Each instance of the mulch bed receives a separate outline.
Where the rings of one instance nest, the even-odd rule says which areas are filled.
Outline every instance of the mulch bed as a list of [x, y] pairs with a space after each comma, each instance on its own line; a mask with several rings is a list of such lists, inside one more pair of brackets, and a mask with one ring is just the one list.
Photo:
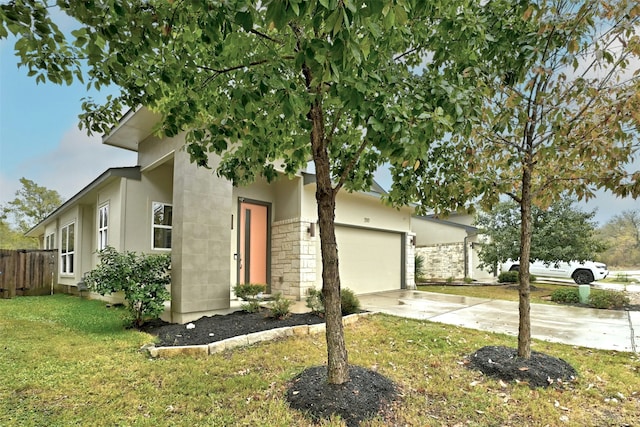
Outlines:
[[379, 414], [385, 418], [392, 416], [392, 403], [398, 399], [399, 395], [397, 388], [391, 380], [376, 372], [362, 367], [351, 365], [349, 369], [350, 381], [340, 385], [332, 385], [327, 382], [327, 366], [317, 366], [305, 370], [292, 381], [286, 393], [286, 398], [291, 408], [304, 412], [313, 420], [327, 419], [338, 414], [348, 427], [356, 427], [363, 421], [374, 417]]
[[[314, 420], [339, 415], [349, 427], [359, 426], [360, 422], [378, 415], [388, 416], [392, 413], [391, 404], [398, 399], [398, 390], [391, 380], [374, 371], [356, 366], [350, 366], [350, 381], [341, 385], [328, 385], [326, 365], [307, 369], [291, 381], [286, 398], [292, 408], [303, 412]], [[158, 320], [144, 324], [142, 330], [158, 337], [156, 346], [177, 346], [206, 344], [245, 334], [283, 327], [324, 323], [324, 318], [312, 313], [290, 314], [286, 319], [276, 319], [269, 317], [269, 310], [265, 309], [257, 313], [247, 313], [241, 310], [230, 314], [204, 317], [188, 324], [174, 324]]]
[[578, 376], [574, 368], [562, 359], [553, 357], [539, 352], [532, 351], [529, 359], [518, 358], [516, 349], [502, 346], [486, 346], [467, 357], [469, 367], [479, 370], [486, 375], [506, 381], [518, 381], [527, 383], [532, 387], [541, 387], [558, 386], [572, 381]]
[[203, 345], [233, 337], [283, 327], [324, 323], [324, 318], [312, 313], [290, 314], [286, 319], [276, 319], [269, 316], [270, 310], [264, 309], [256, 313], [250, 313], [239, 311], [224, 315], [206, 316], [187, 324], [175, 324], [157, 320], [145, 324], [140, 330], [159, 337], [155, 345], [159, 347], [172, 346]]

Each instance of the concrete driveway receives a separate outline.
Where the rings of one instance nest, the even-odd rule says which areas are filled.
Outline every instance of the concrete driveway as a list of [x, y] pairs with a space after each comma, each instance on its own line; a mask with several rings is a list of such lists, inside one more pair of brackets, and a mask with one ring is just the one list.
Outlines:
[[[363, 309], [414, 319], [425, 320], [493, 332], [503, 333], [517, 336], [519, 319], [518, 302], [477, 298], [407, 290], [358, 295]], [[599, 349], [633, 352], [640, 351], [636, 344], [640, 345], [640, 311], [603, 310], [556, 305], [531, 304], [531, 329], [533, 338], [553, 342]]]

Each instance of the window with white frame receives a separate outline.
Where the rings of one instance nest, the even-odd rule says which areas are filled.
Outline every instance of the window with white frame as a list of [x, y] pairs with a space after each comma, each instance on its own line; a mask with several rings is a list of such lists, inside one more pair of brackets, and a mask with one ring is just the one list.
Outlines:
[[102, 250], [106, 248], [108, 244], [108, 234], [109, 212], [109, 205], [107, 204], [100, 207], [98, 213], [98, 250]]
[[44, 249], [50, 250], [51, 249], [55, 249], [55, 233], [50, 233], [45, 236], [44, 247]]
[[171, 249], [172, 216], [172, 205], [159, 202], [152, 202], [152, 249]]
[[70, 275], [74, 273], [74, 241], [75, 235], [74, 228], [75, 224], [71, 223], [61, 228], [60, 256], [61, 254], [61, 273]]

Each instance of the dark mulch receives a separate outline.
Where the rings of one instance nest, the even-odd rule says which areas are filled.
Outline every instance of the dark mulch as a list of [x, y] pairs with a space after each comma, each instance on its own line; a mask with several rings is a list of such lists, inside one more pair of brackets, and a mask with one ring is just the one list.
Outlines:
[[327, 366], [318, 366], [307, 369], [293, 379], [286, 393], [286, 398], [291, 408], [302, 411], [315, 421], [323, 418], [327, 419], [338, 414], [348, 427], [358, 426], [362, 421], [380, 415], [384, 417], [390, 416], [393, 402], [398, 399], [399, 393], [393, 382], [377, 372], [357, 366], [349, 366], [350, 381], [340, 385], [332, 385], [327, 382]]
[[[250, 313], [239, 311], [225, 315], [206, 316], [187, 324], [175, 324], [157, 320], [143, 325], [142, 330], [158, 337], [157, 346], [178, 346], [207, 344], [233, 337], [261, 331], [290, 326], [305, 325], [324, 323], [324, 319], [312, 313], [290, 314], [286, 319], [277, 319], [269, 317], [269, 310], [264, 309], [259, 313]], [[189, 330], [188, 326], [193, 324], [194, 328]]]
[[529, 359], [518, 358], [516, 349], [502, 346], [485, 346], [468, 356], [469, 367], [476, 369], [489, 376], [507, 381], [520, 381], [528, 383], [530, 387], [547, 387], [573, 381], [577, 376], [575, 369], [565, 361], [539, 352], [532, 351]]

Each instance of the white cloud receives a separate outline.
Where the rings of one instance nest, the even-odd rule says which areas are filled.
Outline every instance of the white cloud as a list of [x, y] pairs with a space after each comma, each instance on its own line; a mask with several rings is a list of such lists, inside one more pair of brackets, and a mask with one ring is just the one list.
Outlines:
[[44, 153], [3, 172], [0, 176], [0, 203], [4, 203], [14, 197], [15, 191], [20, 188], [19, 180], [22, 176], [31, 180], [44, 187], [58, 191], [63, 198], [67, 200], [109, 168], [114, 167], [133, 166], [137, 164], [137, 153], [105, 145], [101, 143], [100, 137], [96, 136], [89, 137], [82, 131], [74, 127], [65, 132], [56, 148], [51, 151]]

